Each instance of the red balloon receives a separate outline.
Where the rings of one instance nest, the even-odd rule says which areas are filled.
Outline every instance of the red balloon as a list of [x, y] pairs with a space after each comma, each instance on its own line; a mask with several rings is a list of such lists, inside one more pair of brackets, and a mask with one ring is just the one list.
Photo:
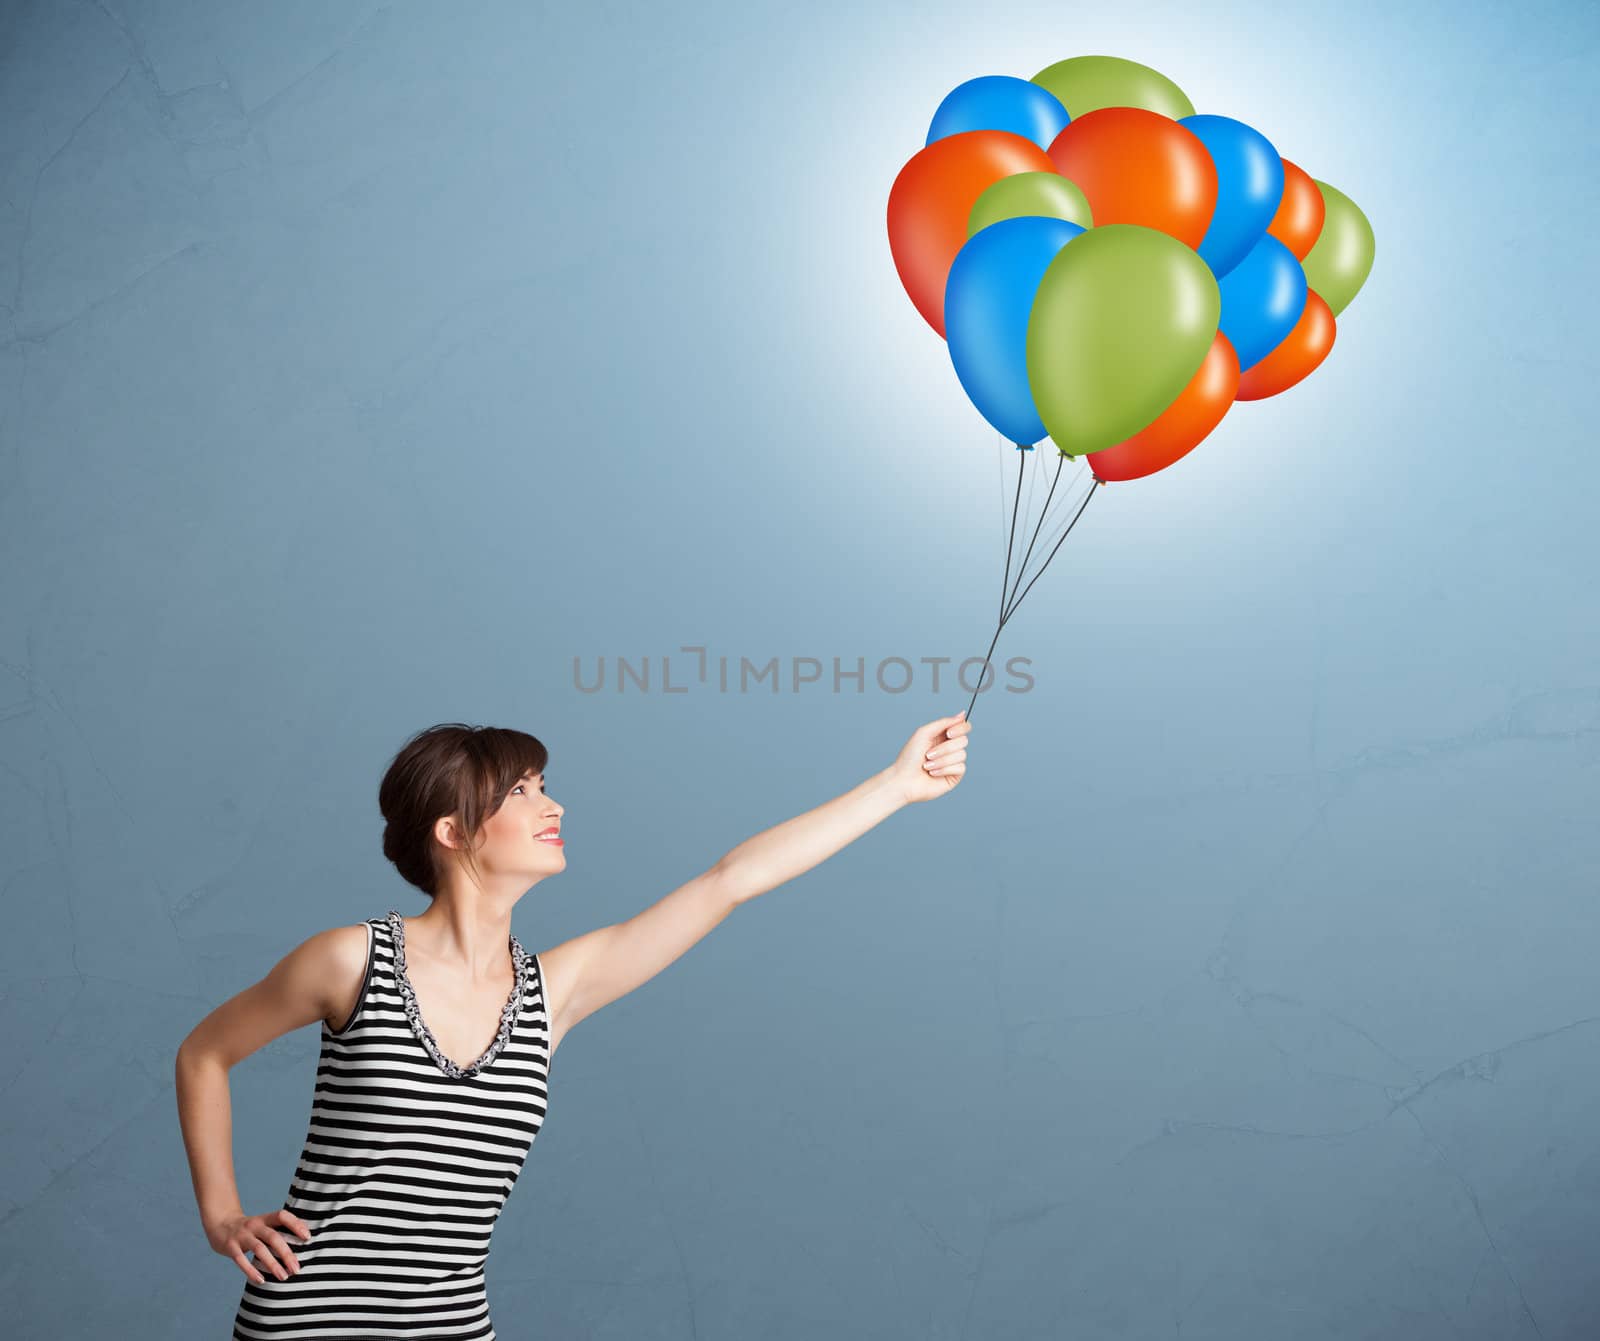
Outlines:
[[1285, 175], [1284, 188], [1279, 207], [1267, 231], [1287, 246], [1297, 259], [1304, 260], [1319, 236], [1325, 220], [1326, 203], [1314, 180], [1303, 170], [1288, 160], [1281, 159]]
[[1218, 188], [1215, 164], [1200, 139], [1176, 121], [1157, 113], [1133, 107], [1103, 107], [1073, 119], [1055, 138], [1047, 151], [1057, 171], [1081, 187], [1088, 201], [1095, 226], [1118, 223], [1142, 225], [1165, 232], [1198, 249], [1213, 216]]
[[1145, 429], [1116, 445], [1086, 455], [1092, 473], [1101, 481], [1128, 480], [1150, 475], [1176, 462], [1201, 442], [1220, 423], [1233, 401], [1241, 378], [1236, 352], [1226, 336], [1219, 330], [1199, 370], [1167, 409]]
[[1007, 131], [975, 130], [949, 135], [924, 147], [904, 165], [890, 190], [887, 221], [892, 256], [903, 285], [916, 308], [941, 337], [945, 336], [944, 291], [951, 264], [968, 238], [967, 223], [977, 196], [1000, 178], [1021, 172], [1056, 170], [1046, 152], [1030, 139]]
[[1268, 354], [1241, 375], [1236, 396], [1237, 400], [1258, 400], [1277, 394], [1300, 382], [1319, 366], [1332, 348], [1336, 334], [1335, 318], [1327, 303], [1313, 290], [1308, 289], [1305, 309], [1290, 333]]

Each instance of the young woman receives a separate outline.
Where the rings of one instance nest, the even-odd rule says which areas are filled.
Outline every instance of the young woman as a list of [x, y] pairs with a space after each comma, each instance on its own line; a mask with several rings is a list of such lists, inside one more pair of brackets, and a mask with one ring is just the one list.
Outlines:
[[[415, 735], [394, 759], [379, 788], [386, 856], [431, 902], [419, 917], [389, 914], [315, 934], [284, 957], [264, 979], [211, 1011], [180, 1045], [175, 1066], [179, 1114], [202, 1224], [210, 1245], [247, 1276], [231, 1334], [238, 1341], [369, 1336], [494, 1340], [483, 1278], [491, 1231], [545, 1116], [552, 1054], [575, 1024], [659, 974], [742, 904], [818, 865], [906, 804], [944, 796], [963, 777], [970, 726], [963, 712], [919, 727], [892, 764], [832, 800], [742, 842], [705, 871], [631, 918], [530, 955], [510, 931], [512, 908], [533, 884], [565, 868], [560, 805], [544, 789], [547, 750], [536, 738], [515, 730], [443, 724]], [[308, 1133], [283, 1208], [249, 1216], [242, 1209], [232, 1166], [229, 1069], [289, 1030], [321, 1021], [321, 1048]]]

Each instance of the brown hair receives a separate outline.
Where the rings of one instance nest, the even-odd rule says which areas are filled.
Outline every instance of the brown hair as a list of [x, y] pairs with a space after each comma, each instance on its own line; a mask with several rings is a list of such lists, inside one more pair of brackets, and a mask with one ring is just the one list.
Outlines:
[[514, 786], [526, 773], [543, 774], [549, 757], [545, 745], [535, 737], [513, 729], [445, 723], [425, 729], [408, 740], [390, 764], [379, 787], [379, 808], [386, 822], [382, 849], [405, 880], [433, 898], [438, 894], [441, 856], [433, 835], [434, 823], [443, 816], [456, 816], [469, 840], [463, 856], [476, 877], [476, 840], [482, 824], [496, 813]]

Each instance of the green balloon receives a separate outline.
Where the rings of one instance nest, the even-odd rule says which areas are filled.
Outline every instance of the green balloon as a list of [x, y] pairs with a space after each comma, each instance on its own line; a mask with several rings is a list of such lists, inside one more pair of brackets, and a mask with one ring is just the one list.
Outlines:
[[1153, 423], [1191, 380], [1211, 348], [1220, 321], [1220, 291], [1208, 265], [1191, 249], [1167, 233], [1136, 225], [1116, 224], [1097, 227], [1072, 239], [1048, 266], [1035, 297], [1026, 334], [1026, 369], [1035, 406], [1052, 440], [1065, 452], [1078, 455], [1114, 446]]
[[1081, 188], [1058, 173], [1043, 171], [1018, 172], [1001, 178], [978, 195], [969, 215], [966, 234], [969, 238], [982, 228], [1004, 219], [1028, 216], [1054, 217], [1072, 222], [1086, 229], [1093, 227], [1090, 206]]
[[1328, 305], [1335, 317], [1343, 310], [1362, 287], [1372, 267], [1375, 253], [1375, 239], [1371, 225], [1361, 210], [1344, 194], [1326, 183], [1313, 179], [1325, 203], [1325, 220], [1317, 240], [1302, 262], [1308, 284]]
[[1176, 119], [1194, 115], [1193, 104], [1176, 84], [1153, 68], [1123, 58], [1104, 56], [1082, 56], [1059, 61], [1036, 74], [1031, 81], [1043, 87], [1060, 101], [1073, 119], [1102, 107], [1123, 106], [1142, 108]]

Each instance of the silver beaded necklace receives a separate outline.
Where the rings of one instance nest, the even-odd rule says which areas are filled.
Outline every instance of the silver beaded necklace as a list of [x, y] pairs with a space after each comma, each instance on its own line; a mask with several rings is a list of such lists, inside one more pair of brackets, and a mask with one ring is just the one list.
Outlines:
[[473, 1076], [493, 1061], [509, 1041], [521, 1005], [528, 956], [513, 933], [509, 942], [514, 964], [514, 981], [512, 990], [501, 1012], [501, 1022], [497, 1035], [482, 1055], [470, 1065], [463, 1067], [443, 1055], [431, 1030], [421, 1016], [414, 990], [407, 975], [405, 956], [404, 925], [400, 912], [391, 909], [386, 916], [393, 935], [396, 983], [402, 995], [404, 1008], [414, 1033], [440, 1069], [447, 1075], [457, 1079]]

